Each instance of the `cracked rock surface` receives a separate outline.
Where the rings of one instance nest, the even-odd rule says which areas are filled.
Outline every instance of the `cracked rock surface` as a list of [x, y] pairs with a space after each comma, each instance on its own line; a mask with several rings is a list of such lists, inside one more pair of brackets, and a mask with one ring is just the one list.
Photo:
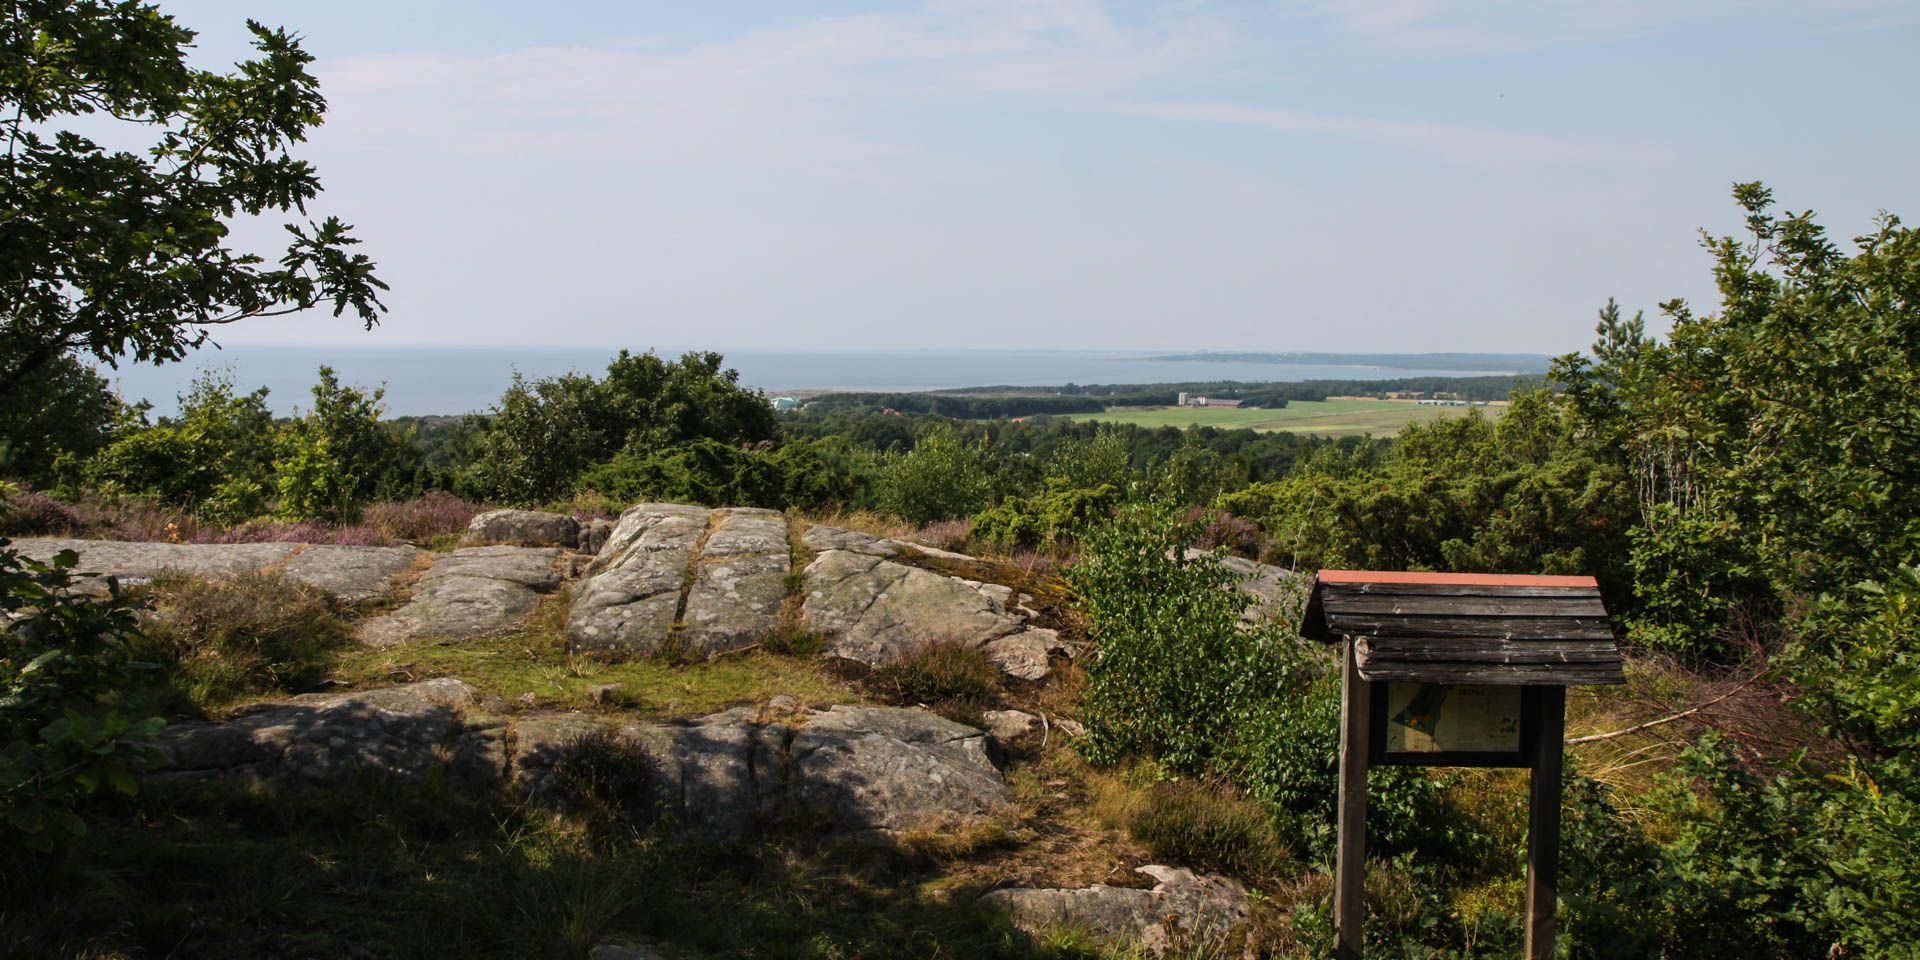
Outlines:
[[415, 585], [409, 603], [392, 612], [364, 623], [358, 633], [363, 641], [380, 647], [422, 637], [466, 637], [519, 626], [538, 603], [540, 595], [556, 591], [563, 580], [557, 566], [563, 552], [557, 548], [488, 546], [457, 549], [440, 557]]
[[[657, 766], [653, 797], [674, 827], [722, 839], [738, 838], [758, 819], [809, 810], [821, 810], [837, 830], [854, 835], [885, 835], [925, 826], [964, 826], [1009, 809], [1013, 796], [990, 758], [984, 732], [928, 713], [909, 709], [837, 706], [800, 713], [773, 704], [725, 711], [683, 723], [631, 724], [616, 733], [647, 748]], [[602, 721], [580, 714], [530, 714], [506, 720], [466, 717], [468, 710], [488, 706], [470, 685], [450, 677], [399, 686], [347, 693], [302, 696], [253, 705], [225, 721], [179, 724], [164, 730], [156, 743], [169, 762], [151, 777], [167, 780], [204, 780], [229, 777], [293, 784], [329, 784], [356, 770], [421, 779], [444, 758], [457, 785], [478, 790], [504, 781], [538, 799], [554, 801], [551, 768], [574, 738], [607, 727]]]
[[722, 511], [719, 524], [703, 543], [684, 611], [684, 638], [689, 647], [710, 657], [752, 645], [777, 626], [786, 596], [786, 577], [792, 566], [787, 517], [777, 511], [740, 508]]
[[177, 724], [164, 729], [154, 742], [168, 762], [154, 777], [171, 780], [201, 780], [228, 777], [290, 783], [328, 784], [357, 769], [418, 780], [423, 779], [439, 754], [440, 747], [454, 742], [463, 728], [462, 711], [478, 702], [474, 689], [460, 680], [443, 678], [406, 685], [354, 693], [308, 695], [250, 705], [226, 721]]
[[981, 901], [1006, 912], [1014, 928], [1037, 938], [1061, 927], [1081, 928], [1109, 941], [1139, 944], [1158, 956], [1174, 949], [1208, 948], [1206, 956], [1231, 956], [1250, 914], [1246, 889], [1235, 880], [1167, 866], [1147, 865], [1136, 870], [1159, 882], [1149, 890], [1096, 885], [1080, 889], [1009, 888], [990, 892]]
[[661, 649], [679, 615], [683, 590], [696, 548], [705, 534], [712, 512], [705, 508], [668, 504], [639, 504], [624, 512], [586, 572], [587, 577], [576, 590], [569, 613], [568, 632], [570, 646], [576, 651], [624, 649], [650, 653]]
[[806, 596], [801, 607], [805, 626], [828, 637], [823, 653], [877, 666], [889, 663], [931, 641], [952, 640], [972, 648], [1023, 629], [1025, 621], [1004, 611], [1007, 588], [955, 579], [867, 554], [836, 550], [821, 553], [806, 569]]

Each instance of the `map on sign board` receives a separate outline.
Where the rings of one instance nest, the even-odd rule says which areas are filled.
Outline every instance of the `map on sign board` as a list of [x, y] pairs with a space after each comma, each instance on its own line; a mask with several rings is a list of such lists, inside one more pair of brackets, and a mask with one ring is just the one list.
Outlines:
[[1520, 750], [1521, 688], [1514, 686], [1456, 686], [1395, 681], [1388, 684], [1387, 701], [1386, 750], [1393, 753], [1478, 752], [1514, 752]]

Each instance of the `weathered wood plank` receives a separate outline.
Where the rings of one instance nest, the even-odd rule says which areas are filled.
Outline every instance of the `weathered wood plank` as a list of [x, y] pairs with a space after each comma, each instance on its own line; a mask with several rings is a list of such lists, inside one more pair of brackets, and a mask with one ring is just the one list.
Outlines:
[[1452, 684], [1516, 685], [1617, 685], [1626, 682], [1620, 663], [1501, 664], [1417, 662], [1366, 657], [1359, 662], [1359, 672], [1368, 681], [1409, 681]]
[[1333, 632], [1350, 636], [1397, 637], [1479, 637], [1540, 640], [1612, 640], [1614, 635], [1611, 624], [1603, 618], [1579, 617], [1545, 617], [1541, 618], [1507, 617], [1396, 616], [1373, 614], [1342, 614], [1329, 605], [1326, 617], [1327, 625]]
[[1565, 700], [1565, 689], [1556, 687], [1540, 691], [1534, 718], [1535, 738], [1530, 787], [1528, 862], [1526, 893], [1527, 909], [1524, 956], [1528, 960], [1553, 960], [1557, 901], [1557, 867], [1559, 854]]
[[1608, 614], [1600, 597], [1575, 598], [1553, 597], [1444, 597], [1377, 594], [1346, 597], [1322, 598], [1327, 612], [1346, 614], [1383, 614], [1401, 616], [1418, 615], [1540, 617], [1604, 617]]
[[1598, 588], [1584, 587], [1380, 583], [1376, 584], [1320, 582], [1317, 588], [1328, 597], [1400, 595], [1405, 596], [1478, 597], [1510, 598], [1517, 597], [1572, 598], [1599, 598]]
[[1336, 927], [1335, 960], [1363, 960], [1366, 801], [1372, 686], [1363, 680], [1355, 663], [1355, 645], [1350, 641], [1342, 652], [1342, 715], [1337, 824], [1336, 879], [1334, 914]]
[[1614, 641], [1553, 641], [1474, 638], [1424, 638], [1364, 637], [1359, 639], [1361, 657], [1379, 661], [1483, 663], [1487, 664], [1552, 663], [1619, 663], [1622, 658]]

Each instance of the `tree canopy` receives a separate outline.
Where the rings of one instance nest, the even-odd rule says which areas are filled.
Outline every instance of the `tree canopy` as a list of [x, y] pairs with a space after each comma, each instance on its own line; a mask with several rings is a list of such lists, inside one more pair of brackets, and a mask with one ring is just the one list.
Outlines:
[[[383, 310], [372, 260], [349, 250], [358, 241], [337, 217], [284, 225], [289, 239], [274, 259], [229, 245], [230, 228], [237, 218], [299, 212], [322, 190], [315, 169], [291, 152], [322, 119], [325, 104], [296, 36], [248, 21], [257, 55], [226, 74], [190, 67], [185, 56], [195, 34], [152, 6], [132, 0], [18, 0], [0, 10], [0, 134], [8, 143], [0, 177], [0, 396], [22, 388], [28, 377], [58, 357], [78, 351], [106, 363], [174, 361], [208, 339], [208, 326], [298, 311], [330, 301], [336, 316], [350, 308], [370, 328]], [[152, 137], [144, 152], [111, 148], [71, 124], [111, 140]]]

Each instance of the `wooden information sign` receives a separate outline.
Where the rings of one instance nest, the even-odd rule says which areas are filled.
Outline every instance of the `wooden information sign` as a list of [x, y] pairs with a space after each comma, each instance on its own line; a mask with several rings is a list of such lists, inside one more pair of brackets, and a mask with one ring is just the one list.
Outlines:
[[1306, 638], [1342, 644], [1342, 719], [1335, 896], [1336, 958], [1359, 960], [1363, 950], [1366, 778], [1369, 765], [1523, 767], [1531, 769], [1525, 958], [1547, 960], [1553, 956], [1565, 694], [1568, 684], [1623, 684], [1620, 657], [1593, 578], [1354, 571], [1320, 571], [1300, 630]]

